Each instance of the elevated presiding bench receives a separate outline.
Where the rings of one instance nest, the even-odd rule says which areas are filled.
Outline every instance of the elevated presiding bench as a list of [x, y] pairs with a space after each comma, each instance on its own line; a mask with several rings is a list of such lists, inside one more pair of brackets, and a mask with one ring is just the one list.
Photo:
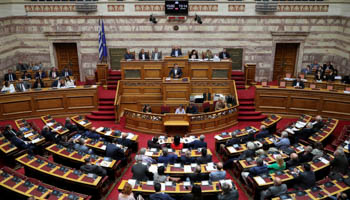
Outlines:
[[[216, 111], [198, 114], [185, 114], [177, 115], [172, 113], [164, 114], [159, 114], [147, 113], [139, 112], [128, 109], [124, 109], [125, 123], [126, 121], [125, 127], [132, 130], [149, 133], [156, 134], [165, 134], [167, 126], [183, 126], [187, 127], [187, 133], [194, 134], [199, 134], [222, 130], [230, 127], [238, 123], [237, 120], [238, 113], [236, 107], [232, 107]], [[186, 131], [176, 133], [186, 134]]]
[[38, 117], [49, 114], [68, 114], [87, 113], [97, 109], [97, 86], [86, 88], [82, 86], [77, 86], [76, 88], [64, 89], [58, 89], [44, 88], [40, 90], [31, 89], [25, 92], [7, 93], [0, 93], [0, 120], [16, 119], [30, 117]]
[[315, 116], [316, 115], [320, 115], [324, 117], [328, 117], [340, 119], [350, 120], [350, 94], [348, 94], [343, 91], [330, 91], [325, 89], [315, 90], [310, 88], [300, 89], [296, 89], [292, 87], [280, 88], [277, 86], [261, 87], [263, 86], [256, 86], [256, 95], [255, 99], [256, 109], [264, 113], [273, 113], [287, 115], [294, 115], [307, 114]]

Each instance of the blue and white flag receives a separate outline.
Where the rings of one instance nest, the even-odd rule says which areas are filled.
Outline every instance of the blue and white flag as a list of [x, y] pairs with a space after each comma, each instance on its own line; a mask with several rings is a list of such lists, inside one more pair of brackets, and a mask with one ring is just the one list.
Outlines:
[[106, 40], [105, 36], [104, 25], [103, 20], [99, 20], [99, 33], [98, 31], [99, 37], [99, 57], [100, 61], [105, 57], [107, 57], [107, 51]]

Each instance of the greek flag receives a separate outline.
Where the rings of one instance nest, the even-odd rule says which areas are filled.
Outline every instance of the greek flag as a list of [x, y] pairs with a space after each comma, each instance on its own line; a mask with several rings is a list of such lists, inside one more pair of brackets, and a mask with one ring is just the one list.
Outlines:
[[107, 57], [107, 51], [106, 40], [105, 36], [104, 25], [103, 20], [99, 20], [99, 33], [98, 31], [99, 37], [99, 57], [100, 61], [105, 57]]

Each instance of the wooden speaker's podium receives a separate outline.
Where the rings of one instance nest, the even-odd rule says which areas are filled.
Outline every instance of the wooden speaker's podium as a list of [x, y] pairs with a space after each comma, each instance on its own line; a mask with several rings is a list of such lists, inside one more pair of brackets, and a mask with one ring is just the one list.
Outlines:
[[164, 102], [169, 102], [169, 101], [173, 102], [176, 101], [185, 102], [189, 101], [189, 99], [191, 92], [190, 83], [190, 79], [189, 77], [185, 77], [177, 79], [167, 77], [163, 77], [162, 85], [163, 99]]
[[169, 73], [174, 66], [174, 64], [178, 64], [179, 68], [181, 69], [183, 73], [183, 77], [189, 77], [188, 60], [188, 56], [174, 57], [169, 56], [165, 56], [164, 59], [165, 64], [165, 68], [163, 76], [166, 77], [170, 74]]

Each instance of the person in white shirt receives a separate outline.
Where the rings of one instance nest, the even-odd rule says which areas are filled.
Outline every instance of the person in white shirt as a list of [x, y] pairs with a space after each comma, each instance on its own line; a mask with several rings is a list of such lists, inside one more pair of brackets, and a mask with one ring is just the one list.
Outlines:
[[161, 60], [162, 58], [162, 52], [158, 52], [158, 48], [155, 48], [154, 52], [152, 52], [152, 57], [151, 55], [152, 60]]
[[70, 78], [68, 75], [66, 78], [65, 76], [65, 85], [67, 88], [71, 87], [75, 87], [74, 81], [71, 79]]
[[8, 82], [9, 81], [6, 81], [1, 90], [1, 92], [5, 92], [14, 93], [15, 92], [15, 88], [13, 84]]
[[176, 109], [175, 114], [186, 114], [186, 112], [183, 106], [184, 105], [181, 105]]

